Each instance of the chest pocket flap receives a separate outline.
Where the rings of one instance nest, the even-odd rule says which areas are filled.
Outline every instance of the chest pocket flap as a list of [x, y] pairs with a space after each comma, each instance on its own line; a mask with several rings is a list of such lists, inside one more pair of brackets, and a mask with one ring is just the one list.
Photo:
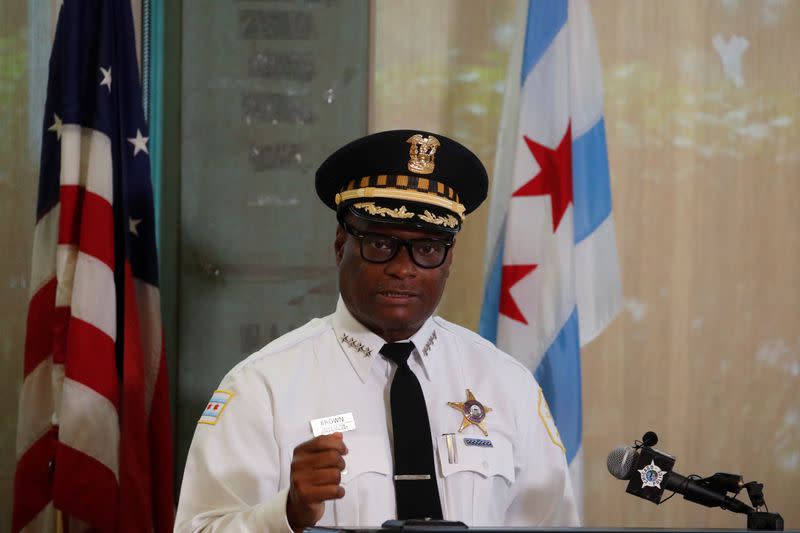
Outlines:
[[346, 468], [342, 475], [341, 484], [345, 485], [365, 473], [370, 472], [390, 476], [392, 472], [392, 465], [388, 443], [385, 438], [367, 435], [353, 435], [349, 436], [345, 433], [344, 440], [349, 453], [344, 457]]
[[[438, 452], [443, 475], [447, 477], [458, 472], [470, 471], [475, 472], [486, 478], [494, 476], [501, 476], [511, 483], [515, 482], [515, 473], [513, 457], [513, 449], [510, 441], [501, 435], [493, 435], [489, 438], [466, 437], [462, 434], [456, 433], [454, 438], [455, 444], [452, 463], [446, 439], [444, 434], [437, 439]], [[467, 441], [473, 445], [466, 445]]]

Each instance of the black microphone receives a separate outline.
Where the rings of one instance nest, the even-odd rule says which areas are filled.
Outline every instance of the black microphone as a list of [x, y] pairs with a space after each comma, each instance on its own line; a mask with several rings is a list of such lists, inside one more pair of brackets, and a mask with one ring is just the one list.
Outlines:
[[672, 471], [675, 458], [648, 446], [633, 447], [629, 446], [619, 446], [610, 452], [607, 459], [608, 470], [616, 478], [630, 481], [626, 491], [658, 504], [665, 489], [683, 495], [685, 499], [709, 507], [720, 507], [737, 513], [748, 514], [755, 510], [740, 500], [728, 496], [723, 492], [717, 492], [698, 482]]

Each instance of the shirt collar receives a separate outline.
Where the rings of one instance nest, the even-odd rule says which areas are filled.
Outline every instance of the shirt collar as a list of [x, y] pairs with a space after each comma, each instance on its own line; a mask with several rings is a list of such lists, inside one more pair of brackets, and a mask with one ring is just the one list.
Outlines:
[[[378, 358], [382, 357], [379, 352], [385, 343], [384, 339], [372, 332], [352, 315], [340, 295], [332, 319], [332, 324], [338, 343], [362, 382], [366, 382], [373, 362]], [[429, 380], [433, 379], [434, 368], [436, 359], [435, 354], [439, 341], [436, 325], [433, 319], [429, 317], [418, 331], [407, 340], [413, 342], [416, 348], [412, 356], [416, 357]]]

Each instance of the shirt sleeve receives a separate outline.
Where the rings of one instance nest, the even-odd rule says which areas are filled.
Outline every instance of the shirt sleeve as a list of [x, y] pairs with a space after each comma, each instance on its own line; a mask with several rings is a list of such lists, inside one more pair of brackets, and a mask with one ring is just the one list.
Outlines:
[[519, 406], [521, 438], [519, 446], [514, 450], [516, 469], [516, 476], [513, 499], [506, 515], [506, 526], [543, 527], [576, 527], [580, 526], [576, 500], [573, 491], [563, 446], [548, 409], [535, 380], [529, 375], [529, 382], [524, 388], [527, 394], [522, 395], [524, 403]]
[[266, 384], [253, 373], [241, 368], [228, 375], [214, 394], [197, 426], [188, 455], [182, 483], [176, 519], [175, 532], [224, 531], [291, 533], [286, 516], [287, 489], [280, 490], [281, 463], [280, 452], [275, 436], [271, 400]]

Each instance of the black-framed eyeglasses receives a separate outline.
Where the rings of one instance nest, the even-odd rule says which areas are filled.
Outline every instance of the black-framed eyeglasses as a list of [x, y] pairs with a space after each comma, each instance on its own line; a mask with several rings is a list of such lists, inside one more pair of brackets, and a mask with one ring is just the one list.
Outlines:
[[445, 262], [447, 255], [454, 242], [452, 238], [450, 240], [427, 238], [405, 240], [394, 236], [380, 233], [361, 232], [342, 221], [342, 225], [345, 230], [360, 241], [360, 247], [361, 257], [365, 260], [372, 263], [386, 263], [392, 260], [397, 254], [401, 247], [405, 247], [415, 265], [426, 269], [437, 268]]

